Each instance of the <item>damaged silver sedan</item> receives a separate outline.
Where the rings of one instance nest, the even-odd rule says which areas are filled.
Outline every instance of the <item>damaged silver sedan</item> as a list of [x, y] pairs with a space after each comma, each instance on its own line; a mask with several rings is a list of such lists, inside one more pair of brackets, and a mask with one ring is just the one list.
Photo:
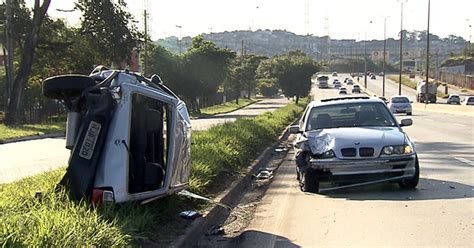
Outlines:
[[[379, 98], [359, 97], [345, 97], [311, 102], [306, 109], [298, 125], [290, 127], [290, 132], [297, 135], [294, 144], [297, 176], [302, 192], [319, 192], [363, 185], [385, 182], [396, 182], [403, 188], [416, 188], [419, 178], [419, 164], [414, 144], [400, 127], [412, 125], [412, 119], [402, 119], [400, 125], [384, 103]], [[330, 185], [326, 188], [320, 187], [322, 182]]]

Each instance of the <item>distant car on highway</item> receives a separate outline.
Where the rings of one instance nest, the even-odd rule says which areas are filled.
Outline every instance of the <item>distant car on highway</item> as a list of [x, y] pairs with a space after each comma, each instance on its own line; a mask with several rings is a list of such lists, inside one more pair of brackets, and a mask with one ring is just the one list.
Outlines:
[[338, 81], [336, 81], [334, 84], [334, 88], [338, 89], [343, 85]]
[[339, 87], [338, 94], [347, 94], [347, 88], [343, 87], [341, 87], [340, 89]]
[[469, 96], [465, 97], [462, 104], [465, 105], [474, 105], [474, 96]]
[[371, 78], [369, 79], [376, 80], [376, 78], [375, 74], [373, 74], [369, 77]]
[[352, 89], [352, 93], [361, 93], [361, 90], [359, 85], [354, 85]]
[[338, 79], [337, 78], [333, 80], [333, 84], [337, 84], [335, 83], [338, 82], [340, 83]]
[[338, 75], [338, 73], [337, 72], [333, 72], [332, 75], [333, 77], [337, 77]]
[[353, 81], [350, 77], [347, 81], [347, 85], [353, 85]]
[[460, 104], [460, 98], [458, 94], [450, 94], [447, 100], [447, 104]]
[[[419, 180], [419, 164], [414, 144], [400, 127], [412, 125], [412, 119], [402, 119], [400, 125], [384, 103], [379, 98], [359, 97], [344, 97], [311, 102], [297, 125], [290, 127], [289, 132], [297, 135], [293, 145], [295, 152], [297, 180], [302, 191], [307, 192], [320, 192], [383, 182], [397, 182], [401, 188], [415, 188]], [[322, 187], [325, 182], [332, 183], [329, 188]]]
[[412, 115], [412, 109], [411, 102], [407, 97], [402, 95], [397, 95], [399, 96], [392, 96], [389, 101], [388, 106], [391, 112], [394, 113], [405, 113], [408, 115]]

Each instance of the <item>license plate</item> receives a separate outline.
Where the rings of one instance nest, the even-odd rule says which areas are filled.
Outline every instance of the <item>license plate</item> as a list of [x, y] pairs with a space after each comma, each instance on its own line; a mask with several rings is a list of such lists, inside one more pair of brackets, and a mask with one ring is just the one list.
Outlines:
[[93, 154], [96, 143], [101, 129], [101, 124], [93, 121], [91, 121], [86, 134], [80, 150], [79, 156], [85, 159], [90, 160]]

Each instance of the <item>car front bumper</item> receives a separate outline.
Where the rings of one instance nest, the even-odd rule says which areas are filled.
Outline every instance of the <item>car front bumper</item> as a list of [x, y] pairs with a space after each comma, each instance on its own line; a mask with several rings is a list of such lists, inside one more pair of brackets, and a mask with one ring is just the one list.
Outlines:
[[336, 158], [330, 159], [310, 159], [309, 164], [310, 169], [320, 171], [319, 175], [320, 181], [335, 181], [361, 183], [367, 184], [388, 181], [398, 181], [409, 178], [412, 178], [415, 174], [416, 154], [403, 156], [371, 159], [340, 159]]

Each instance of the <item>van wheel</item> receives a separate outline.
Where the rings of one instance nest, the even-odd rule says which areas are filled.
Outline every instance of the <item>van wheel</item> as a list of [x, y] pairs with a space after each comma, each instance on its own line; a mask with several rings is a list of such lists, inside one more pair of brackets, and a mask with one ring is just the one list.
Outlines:
[[399, 182], [399, 186], [404, 189], [415, 189], [419, 181], [419, 165], [418, 158], [416, 158], [415, 167], [415, 175], [410, 179], [405, 179]]
[[48, 98], [53, 99], [62, 99], [66, 96], [67, 97], [76, 97], [80, 95], [84, 90], [88, 88], [96, 85], [95, 80], [90, 77], [81, 75], [63, 75], [47, 78], [43, 83], [43, 95]]
[[319, 183], [317, 179], [316, 174], [317, 173], [309, 171], [305, 173], [303, 173], [301, 172], [299, 178], [300, 176], [300, 182], [299, 182], [301, 190], [304, 192], [317, 193], [319, 192]]

